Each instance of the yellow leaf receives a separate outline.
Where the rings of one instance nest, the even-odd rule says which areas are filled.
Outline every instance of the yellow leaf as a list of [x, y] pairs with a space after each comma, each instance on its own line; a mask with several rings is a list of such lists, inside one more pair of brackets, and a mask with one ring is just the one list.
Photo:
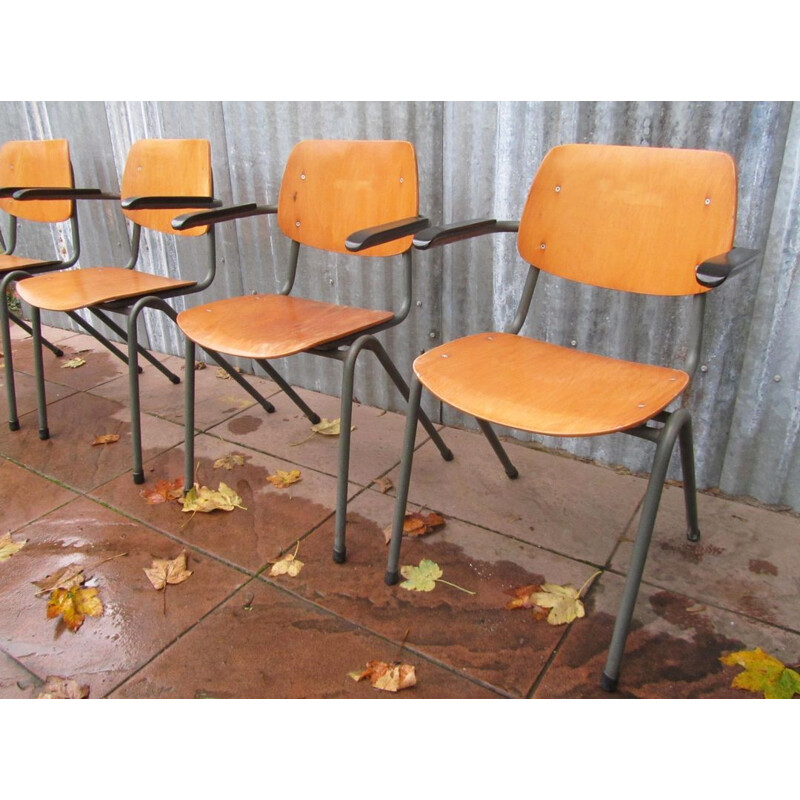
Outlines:
[[174, 559], [170, 560], [164, 559], [154, 559], [150, 568], [143, 568], [146, 575], [156, 590], [161, 590], [168, 584], [179, 584], [186, 580], [193, 572], [187, 569], [187, 557], [185, 551]]
[[394, 487], [393, 482], [387, 477], [383, 477], [372, 480], [372, 483], [376, 485], [379, 491], [384, 494]]
[[116, 434], [104, 434], [96, 436], [93, 442], [92, 441], [92, 446], [103, 445], [117, 442], [120, 438], [120, 436]]
[[64, 368], [76, 369], [82, 366], [87, 362], [83, 358], [77, 357], [64, 362], [61, 366], [62, 370]]
[[283, 471], [281, 470], [276, 470], [276, 473], [267, 477], [266, 481], [270, 483], [277, 488], [283, 489], [303, 479], [300, 470]]
[[89, 697], [89, 685], [82, 686], [73, 679], [68, 679], [58, 676], [48, 676], [37, 699], [84, 699]]
[[550, 612], [547, 616], [547, 622], [552, 625], [568, 624], [577, 618], [585, 617], [585, 609], [580, 597], [586, 587], [600, 572], [598, 571], [591, 576], [579, 590], [569, 585], [565, 586], [547, 583], [541, 585], [541, 590], [531, 593], [528, 598], [528, 602], [543, 608], [549, 608]]
[[800, 674], [784, 665], [781, 661], [759, 648], [751, 651], [739, 651], [720, 657], [720, 661], [725, 665], [743, 667], [744, 671], [740, 673], [733, 679], [731, 686], [754, 692], [762, 692], [766, 699], [789, 699], [795, 694], [800, 694]]
[[96, 617], [103, 614], [103, 606], [98, 596], [98, 590], [94, 588], [81, 588], [76, 586], [70, 589], [56, 589], [51, 593], [48, 603], [46, 615], [48, 619], [62, 616], [67, 628], [74, 632], [80, 628], [86, 615]]
[[397, 663], [391, 664], [379, 661], [369, 661], [366, 670], [361, 672], [355, 671], [347, 674], [357, 682], [368, 678], [372, 686], [383, 691], [396, 692], [400, 690], [410, 688], [416, 685], [415, 666]]
[[269, 572], [269, 577], [275, 577], [280, 575], [287, 574], [292, 577], [296, 577], [304, 566], [304, 562], [300, 561], [294, 554], [288, 554], [274, 563]]
[[213, 467], [215, 469], [223, 468], [230, 471], [235, 466], [242, 466], [244, 463], [244, 456], [237, 453], [232, 453], [219, 458], [214, 462]]
[[234, 508], [247, 509], [241, 505], [242, 498], [224, 482], [220, 482], [218, 490], [213, 490], [204, 486], [200, 486], [196, 483], [185, 495], [182, 510], [186, 512], [210, 512], [216, 510], [232, 511]]
[[314, 433], [318, 433], [322, 435], [332, 436], [336, 436], [340, 435], [340, 418], [330, 420], [323, 418], [319, 423], [312, 425], [311, 429]]
[[17, 543], [12, 542], [10, 533], [7, 533], [0, 537], [0, 561], [4, 561], [9, 559], [26, 545], [27, 539]]

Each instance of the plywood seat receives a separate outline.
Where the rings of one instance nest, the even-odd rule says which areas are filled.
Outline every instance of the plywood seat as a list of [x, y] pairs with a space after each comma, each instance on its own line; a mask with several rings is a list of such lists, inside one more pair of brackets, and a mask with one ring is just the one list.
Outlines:
[[44, 261], [40, 260], [4, 254], [0, 254], [0, 273], [6, 273], [17, 270], [23, 270], [31, 268], [41, 269], [50, 266], [56, 266], [62, 262], [56, 260]]
[[305, 351], [323, 344], [339, 340], [381, 324], [394, 318], [392, 312], [351, 307], [284, 295], [265, 294], [236, 297], [214, 302], [181, 312], [177, 319], [178, 325], [191, 340], [205, 348], [246, 358], [265, 359], [277, 358]]
[[591, 354], [517, 335], [500, 333], [483, 333], [462, 338], [435, 348], [414, 360], [414, 369], [421, 382], [440, 399], [467, 414], [505, 426], [550, 436], [590, 436], [624, 430], [643, 423], [665, 408], [688, 384], [688, 375], [682, 371]]
[[169, 278], [119, 267], [95, 267], [54, 273], [29, 278], [19, 283], [17, 290], [22, 299], [38, 308], [54, 311], [70, 311], [107, 302], [156, 294], [194, 286], [196, 282]]

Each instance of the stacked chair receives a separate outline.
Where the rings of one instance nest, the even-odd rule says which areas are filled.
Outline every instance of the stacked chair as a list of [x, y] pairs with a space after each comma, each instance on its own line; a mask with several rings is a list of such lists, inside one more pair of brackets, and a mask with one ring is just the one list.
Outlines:
[[[699, 361], [706, 293], [757, 258], [757, 252], [733, 247], [738, 183], [733, 161], [727, 154], [707, 151], [575, 144], [553, 148], [543, 161], [535, 177], [520, 221], [473, 220], [425, 230], [415, 235], [414, 244], [421, 249], [491, 233], [516, 231], [519, 254], [530, 266], [515, 318], [506, 332], [481, 332], [440, 345], [418, 357], [414, 364], [386, 580], [390, 585], [396, 582], [412, 464], [418, 411], [423, 386], [443, 402], [481, 420], [483, 429], [493, 423], [537, 434], [560, 437], [595, 436], [621, 432], [655, 443], [656, 448], [621, 606], [618, 614], [601, 685], [610, 692], [617, 687], [620, 664], [670, 458], [676, 439], [680, 446], [688, 539], [699, 540], [691, 418], [688, 408], [667, 409], [687, 387]], [[691, 296], [692, 304], [687, 357], [683, 370], [637, 363], [584, 352], [519, 335], [530, 307], [540, 270], [570, 280], [619, 291], [668, 296]]]

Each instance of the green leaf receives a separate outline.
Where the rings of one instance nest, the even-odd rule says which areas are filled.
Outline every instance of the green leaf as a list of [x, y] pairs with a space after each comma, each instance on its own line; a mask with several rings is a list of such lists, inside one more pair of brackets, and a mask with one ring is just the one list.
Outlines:
[[789, 699], [795, 694], [800, 694], [800, 674], [784, 665], [781, 661], [757, 647], [750, 651], [739, 651], [720, 657], [720, 661], [725, 665], [743, 667], [744, 671], [740, 673], [733, 679], [731, 686], [753, 692], [762, 692], [766, 699]]

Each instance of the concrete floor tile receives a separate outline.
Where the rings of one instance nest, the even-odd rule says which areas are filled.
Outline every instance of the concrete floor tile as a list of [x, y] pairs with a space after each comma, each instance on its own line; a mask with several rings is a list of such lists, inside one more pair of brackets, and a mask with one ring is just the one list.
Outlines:
[[760, 647], [790, 665], [800, 661], [800, 636], [771, 626], [761, 624], [729, 611], [699, 604], [694, 598], [649, 586], [641, 586], [621, 667], [618, 691], [610, 694], [599, 689], [599, 680], [604, 668], [614, 622], [622, 594], [623, 580], [618, 576], [605, 572], [590, 588], [586, 602], [586, 617], [573, 622], [553, 661], [533, 696], [539, 698], [721, 698], [744, 699], [761, 696], [731, 687], [732, 678], [741, 671], [737, 668], [725, 666], [718, 659], [726, 653]]
[[[288, 471], [296, 468], [294, 464], [223, 441], [213, 436], [201, 434], [195, 439], [196, 481], [201, 485], [216, 489], [223, 481], [241, 496], [244, 509], [191, 514], [183, 511], [180, 503], [149, 505], [139, 492], [152, 488], [160, 480], [172, 481], [183, 476], [183, 447], [176, 448], [144, 464], [146, 484], [135, 486], [127, 473], [91, 492], [98, 499], [166, 533], [251, 572], [256, 572], [334, 513], [336, 502], [336, 481], [332, 477], [301, 467], [302, 480], [285, 489], [277, 489], [266, 482], [266, 477], [278, 470]], [[214, 460], [232, 453], [244, 455], [245, 463], [230, 470], [213, 468]], [[353, 483], [351, 495], [359, 490]], [[331, 533], [329, 547], [334, 545]]]
[[[174, 559], [183, 549], [181, 545], [88, 499], [81, 497], [22, 529], [18, 534], [28, 540], [26, 546], [0, 567], [4, 573], [0, 588], [0, 648], [42, 680], [50, 674], [73, 679], [90, 686], [91, 697], [100, 697], [174, 641], [243, 583], [244, 575], [205, 556], [190, 551], [187, 565], [193, 574], [182, 584], [167, 587], [167, 594], [154, 590], [143, 570], [156, 558]], [[104, 611], [100, 617], [87, 617], [79, 631], [69, 631], [61, 619], [46, 619], [47, 595], [38, 595], [33, 583], [72, 563], [83, 565], [87, 580], [94, 576]]]
[[247, 585], [224, 605], [211, 614], [167, 651], [131, 678], [112, 695], [123, 698], [367, 698], [382, 699], [463, 698], [498, 697], [491, 692], [412, 653], [400, 652], [399, 660], [416, 666], [417, 686], [394, 694], [375, 689], [366, 681], [356, 682], [347, 675], [350, 671], [363, 670], [369, 660], [395, 661], [398, 656], [397, 647], [307, 603], [256, 581]]
[[[48, 403], [48, 420], [50, 439], [43, 441], [39, 440], [36, 412], [31, 412], [20, 419], [21, 430], [10, 432], [6, 426], [0, 426], [0, 453], [25, 464], [36, 471], [81, 491], [86, 491], [133, 467], [130, 440], [130, 415], [128, 407], [80, 391], [60, 401]], [[142, 426], [143, 458], [149, 459], [183, 441], [183, 428], [156, 417], [144, 415]], [[117, 434], [121, 437], [115, 444], [92, 446], [95, 437], [104, 434]]]
[[[276, 394], [271, 399], [277, 410], [275, 414], [266, 415], [259, 409], [248, 410], [213, 428], [210, 432], [221, 437], [333, 475], [338, 473], [338, 437], [312, 434], [311, 423], [285, 394]], [[399, 463], [405, 422], [403, 415], [364, 405], [354, 404], [351, 440], [350, 479], [364, 486]], [[330, 420], [340, 418], [341, 408], [339, 398], [299, 389], [299, 394], [320, 417]], [[428, 437], [420, 426], [417, 438], [418, 445]]]
[[[515, 481], [508, 478], [485, 438], [478, 433], [448, 428], [441, 434], [454, 454], [454, 461], [445, 463], [429, 442], [416, 451], [412, 467], [409, 504], [439, 511], [448, 516], [464, 520], [555, 551], [602, 566], [610, 556], [618, 538], [622, 535], [644, 492], [640, 480], [576, 460], [547, 453], [512, 443], [506, 443], [506, 449], [520, 476]], [[396, 485], [398, 469], [388, 474]]]
[[[800, 517], [789, 513], [780, 513], [706, 494], [698, 494], [698, 516], [702, 539], [696, 543], [687, 541], [682, 487], [668, 486], [664, 490], [644, 573], [644, 580], [669, 590], [682, 593], [764, 621], [800, 632]], [[625, 571], [629, 562], [639, 514], [612, 561], [612, 568]]]
[[0, 651], [0, 700], [9, 699], [35, 699], [40, 691], [43, 683], [39, 678], [31, 673], [9, 656]]
[[0, 459], [0, 535], [17, 529], [52, 510], [77, 497], [75, 493], [5, 459]]
[[[37, 402], [35, 380], [34, 376], [14, 370], [14, 384], [17, 412], [18, 417], [37, 410]], [[45, 390], [48, 403], [54, 402], [75, 393], [76, 389], [45, 380]], [[2, 368], [2, 361], [0, 361], [0, 425], [6, 425], [8, 418], [8, 404], [7, 400], [5, 378]], [[34, 423], [36, 418], [34, 414]]]
[[[222, 379], [217, 373], [218, 367], [210, 365], [195, 373], [195, 427], [204, 430], [220, 423], [231, 416], [255, 405], [255, 401], [230, 378]], [[184, 424], [184, 385], [172, 383], [153, 366], [143, 363], [144, 372], [140, 374], [140, 398], [142, 410], [180, 425]], [[93, 394], [127, 404], [129, 395], [127, 374], [91, 389]], [[257, 391], [267, 398], [280, 391], [275, 384], [261, 378], [245, 375]], [[160, 361], [183, 380], [184, 359], [168, 355]], [[262, 414], [261, 409], [257, 407], [256, 414]]]
[[398, 643], [404, 640], [407, 648], [425, 653], [461, 673], [512, 696], [526, 696], [565, 631], [534, 620], [529, 611], [505, 609], [514, 588], [544, 581], [580, 586], [592, 573], [592, 567], [456, 520], [448, 520], [444, 528], [420, 538], [404, 538], [400, 565], [418, 565], [423, 558], [434, 560], [443, 570], [443, 578], [477, 594], [471, 595], [443, 583], [430, 592], [416, 592], [383, 583], [388, 551], [382, 529], [392, 519], [393, 499], [375, 492], [364, 492], [350, 505], [346, 564], [332, 564], [329, 524], [301, 543], [297, 557], [306, 565], [296, 578], [276, 577], [272, 581]]

